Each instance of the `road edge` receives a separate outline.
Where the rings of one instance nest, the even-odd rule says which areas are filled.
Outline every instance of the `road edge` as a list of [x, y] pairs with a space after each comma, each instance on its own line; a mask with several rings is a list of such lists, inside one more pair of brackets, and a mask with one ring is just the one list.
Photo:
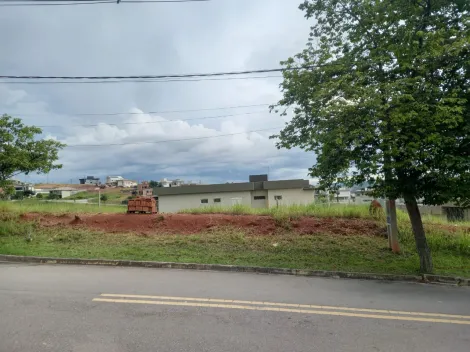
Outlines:
[[371, 280], [396, 281], [442, 284], [462, 286], [470, 286], [470, 278], [466, 278], [426, 274], [414, 275], [402, 275], [331, 271], [279, 268], [248, 266], [242, 266], [215, 264], [182, 263], [170, 262], [139, 261], [125, 260], [91, 259], [46, 257], [28, 256], [4, 255], [0, 254], [0, 261], [15, 263], [63, 264], [76, 265], [90, 265], [151, 268], [168, 269], [179, 269], [204, 271], [237, 272], [269, 274], [288, 275], [308, 277], [316, 277], [339, 278]]

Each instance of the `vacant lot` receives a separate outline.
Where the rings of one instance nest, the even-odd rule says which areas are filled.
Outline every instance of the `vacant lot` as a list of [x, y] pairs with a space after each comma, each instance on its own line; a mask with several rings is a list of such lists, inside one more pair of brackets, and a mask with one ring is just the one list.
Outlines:
[[[16, 207], [0, 207], [0, 253], [7, 254], [71, 257], [169, 261], [230, 264], [329, 270], [392, 273], [416, 273], [419, 266], [409, 223], [404, 214], [400, 214], [400, 243], [403, 251], [398, 255], [389, 252], [384, 221], [373, 220], [361, 207], [332, 208], [329, 212], [322, 207], [316, 217], [314, 208], [304, 209], [297, 207], [266, 211], [266, 215], [252, 214], [240, 215], [241, 208], [225, 209], [222, 215], [213, 209], [212, 214], [181, 214], [165, 215], [125, 214], [122, 207], [113, 210], [121, 212], [104, 214], [108, 207], [98, 209], [101, 213], [83, 212], [81, 208], [70, 208], [66, 211], [43, 211], [39, 209], [24, 211]], [[425, 225], [435, 264], [436, 273], [458, 275], [470, 277], [470, 227], [468, 223], [456, 225], [428, 218]]]
[[199, 234], [208, 230], [228, 227], [240, 230], [252, 235], [262, 235], [269, 236], [288, 231], [295, 235], [327, 234], [357, 236], [377, 236], [386, 237], [386, 227], [374, 221], [366, 219], [345, 219], [304, 217], [293, 219], [276, 219], [270, 216], [242, 215], [237, 216], [220, 214], [205, 215], [181, 214], [166, 215], [132, 214], [89, 214], [75, 215], [65, 214], [58, 216], [50, 214], [32, 213], [20, 214], [20, 221], [34, 221], [41, 227], [51, 227], [60, 226], [72, 228], [84, 228], [103, 231], [109, 233], [134, 233], [150, 235], [167, 234]]

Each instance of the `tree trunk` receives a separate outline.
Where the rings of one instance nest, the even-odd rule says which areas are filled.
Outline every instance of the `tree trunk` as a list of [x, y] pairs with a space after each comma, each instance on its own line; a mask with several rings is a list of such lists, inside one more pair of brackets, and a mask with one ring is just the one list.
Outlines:
[[420, 268], [421, 272], [426, 273], [433, 273], [433, 267], [430, 248], [428, 246], [423, 225], [422, 220], [416, 199], [412, 196], [408, 197], [405, 197], [405, 202], [411, 223], [413, 232], [415, 239], [417, 250], [420, 260]]

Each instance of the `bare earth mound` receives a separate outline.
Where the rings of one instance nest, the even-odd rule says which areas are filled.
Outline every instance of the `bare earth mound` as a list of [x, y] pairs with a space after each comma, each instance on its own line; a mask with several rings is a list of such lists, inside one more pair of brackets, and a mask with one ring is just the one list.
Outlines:
[[255, 235], [270, 235], [276, 232], [290, 231], [300, 235], [313, 234], [323, 234], [381, 236], [385, 235], [385, 228], [374, 221], [365, 219], [318, 218], [310, 217], [280, 220], [267, 216], [208, 214], [176, 214], [166, 215], [156, 214], [152, 215], [144, 214], [96, 214], [64, 215], [58, 216], [45, 214], [32, 213], [24, 214], [21, 218], [26, 221], [37, 220], [42, 227], [59, 226], [82, 227], [100, 230], [110, 233], [120, 233], [129, 232], [145, 234], [195, 234], [205, 232], [215, 228], [226, 227], [238, 228], [246, 230]]

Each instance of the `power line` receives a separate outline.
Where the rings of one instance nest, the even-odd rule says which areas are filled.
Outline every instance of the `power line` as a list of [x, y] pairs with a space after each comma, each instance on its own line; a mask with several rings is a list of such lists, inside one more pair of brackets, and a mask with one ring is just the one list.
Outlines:
[[104, 144], [100, 144], [90, 145], [92, 144], [67, 145], [66, 148], [83, 147], [92, 147], [115, 146], [130, 145], [151, 144], [155, 144], [171, 142], [177, 142], [195, 140], [199, 140], [206, 139], [223, 137], [237, 135], [246, 134], [256, 132], [266, 131], [271, 130], [283, 128], [283, 126], [277, 126], [279, 127], [274, 127], [263, 129], [247, 131], [235, 133], [227, 134], [222, 134], [214, 136], [195, 137], [191, 138], [180, 139], [166, 140], [157, 141], [141, 142], [118, 143]]
[[[154, 170], [164, 170], [173, 167], [179, 167], [183, 166], [183, 167], [203, 165], [212, 164], [219, 164], [220, 166], [228, 164], [233, 165], [233, 161], [229, 160], [225, 161], [218, 161], [210, 159], [203, 160], [199, 160], [193, 161], [191, 160], [181, 164], [173, 164], [163, 163], [165, 166], [154, 168]], [[261, 164], [264, 162], [272, 162], [276, 159], [288, 158], [288, 155], [278, 155], [276, 156], [266, 157], [259, 159], [245, 160], [240, 164], [250, 164], [254, 163]], [[302, 158], [298, 158], [295, 160], [304, 161], [311, 160], [311, 157], [306, 157]]]
[[81, 5], [108, 4], [120, 4], [124, 3], [128, 4], [135, 3], [179, 3], [202, 2], [208, 2], [213, 0], [124, 0], [116, 1], [88, 0], [26, 0], [0, 0], [0, 6], [58, 6]]
[[239, 71], [221, 72], [205, 73], [183, 74], [152, 75], [122, 76], [38, 76], [0, 75], [0, 79], [40, 79], [50, 79], [73, 80], [113, 80], [120, 79], [118, 80], [139, 79], [156, 79], [179, 78], [190, 78], [207, 77], [224, 76], [243, 75], [261, 73], [268, 73], [300, 70], [313, 68], [323, 66], [327, 66], [328, 64], [324, 65], [320, 65], [301, 67], [282, 68]]
[[193, 82], [216, 81], [241, 80], [250, 79], [282, 78], [284, 76], [278, 75], [270, 75], [266, 76], [260, 76], [238, 77], [211, 78], [197, 79], [173, 79], [143, 80], [136, 80], [132, 79], [128, 80], [105, 80], [83, 81], [0, 81], [0, 83], [9, 84], [100, 84], [107, 83], [105, 84], [120, 83], [155, 83], [178, 82]]
[[[155, 114], [183, 113], [186, 112], [193, 112], [208, 111], [219, 110], [232, 109], [254, 107], [268, 106], [272, 104], [264, 103], [266, 104], [239, 105], [235, 106], [231, 106], [211, 108], [192, 109], [180, 110], [164, 110], [158, 111], [136, 112], [124, 112], [102, 113], [88, 113], [66, 114], [58, 114], [56, 115], [77, 116], [104, 116], [127, 115]], [[28, 116], [49, 116], [52, 114], [40, 114], [30, 113], [32, 114], [24, 113], [15, 113], [15, 115]]]
[[106, 4], [113, 4], [116, 2], [114, 1], [87, 1], [85, 2], [72, 2], [50, 3], [18, 3], [0, 3], [0, 7], [8, 7], [39, 6], [60, 6], [81, 5], [85, 5]]
[[175, 122], [186, 121], [198, 120], [207, 119], [213, 119], [229, 117], [256, 114], [262, 113], [265, 111], [258, 111], [256, 112], [249, 112], [236, 114], [224, 115], [215, 116], [201, 117], [173, 120], [156, 121], [138, 122], [113, 123], [105, 123], [93, 124], [71, 125], [53, 125], [35, 126], [42, 128], [54, 128], [75, 127], [95, 127], [99, 126], [103, 124], [110, 126], [129, 125], [155, 124]]
[[[213, 0], [121, 0], [117, 1], [111, 1], [116, 4], [123, 3], [140, 3], [144, 2], [159, 3], [173, 3], [196, 2], [208, 2]], [[36, 3], [47, 2], [51, 3], [62, 2], [99, 2], [103, 0], [0, 0], [0, 2], [8, 2], [12, 3], [17, 2], [24, 3], [22, 2], [31, 3]]]

